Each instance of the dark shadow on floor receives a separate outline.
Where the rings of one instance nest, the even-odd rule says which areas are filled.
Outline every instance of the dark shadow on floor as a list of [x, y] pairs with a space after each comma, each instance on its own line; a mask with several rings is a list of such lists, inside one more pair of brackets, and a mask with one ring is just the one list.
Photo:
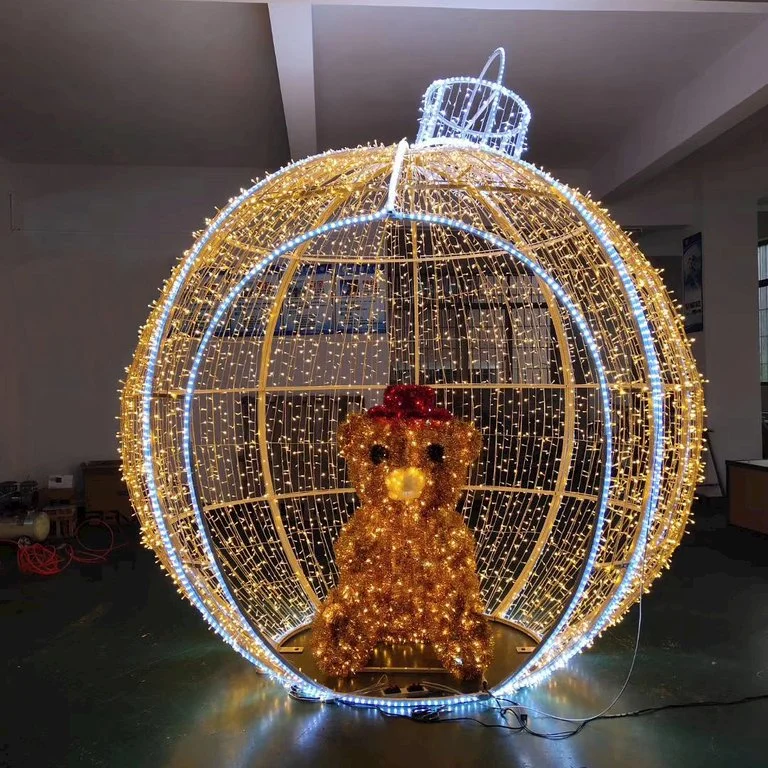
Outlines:
[[[106, 566], [75, 567], [51, 579], [18, 577], [11, 547], [0, 547], [0, 615], [4, 671], [3, 713], [0, 717], [0, 765], [21, 768], [107, 766], [111, 768], [173, 768], [272, 766], [517, 766], [569, 768], [765, 766], [768, 762], [767, 702], [732, 708], [673, 711], [643, 718], [594, 723], [570, 741], [554, 742], [482, 728], [471, 723], [428, 725], [386, 720], [378, 713], [294, 702], [206, 629], [198, 614], [179, 597], [170, 581], [156, 565], [152, 555], [132, 541]], [[628, 710], [676, 701], [739, 697], [768, 691], [768, 538], [726, 526], [721, 502], [706, 502], [667, 571], [644, 601], [641, 647], [631, 684], [614, 710]], [[544, 685], [519, 697], [530, 705], [563, 714], [586, 715], [602, 710], [617, 694], [629, 666], [637, 625], [637, 609]], [[551, 721], [541, 720], [535, 727], [561, 729]], [[491, 723], [492, 713], [480, 714]]]

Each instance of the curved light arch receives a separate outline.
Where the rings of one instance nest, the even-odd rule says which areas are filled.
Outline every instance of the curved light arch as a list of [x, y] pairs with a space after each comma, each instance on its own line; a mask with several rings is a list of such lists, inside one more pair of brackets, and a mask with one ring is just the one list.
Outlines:
[[[220, 212], [195, 244], [182, 264], [166, 297], [150, 339], [148, 361], [143, 390], [142, 419], [142, 449], [144, 460], [144, 473], [153, 516], [170, 561], [174, 569], [173, 576], [183, 585], [186, 595], [198, 609], [214, 631], [261, 671], [271, 677], [276, 677], [275, 672], [229, 636], [210, 612], [200, 594], [190, 580], [171, 542], [154, 479], [154, 468], [151, 443], [151, 401], [160, 340], [165, 332], [169, 315], [180, 289], [207, 243], [232, 214], [246, 201], [266, 186], [281, 176], [315, 160], [330, 155], [341, 154], [350, 150], [333, 150], [309, 157], [287, 166], [257, 183], [234, 198]], [[299, 675], [274, 656], [262, 637], [256, 634], [248, 622], [243, 622], [252, 638], [267, 655], [278, 661], [278, 667], [286, 676], [286, 681], [307, 685], [311, 691], [315, 685], [303, 675]]]
[[[644, 559], [651, 522], [658, 498], [664, 448], [664, 399], [658, 358], [642, 301], [619, 253], [597, 217], [583, 204], [572, 190], [538, 167], [516, 157], [515, 161], [559, 192], [577, 212], [599, 243], [603, 251], [615, 268], [632, 310], [644, 351], [651, 391], [653, 442], [652, 464], [648, 480], [649, 495], [642, 511], [642, 522], [637, 538], [639, 545], [634, 548], [624, 577], [596, 621], [575, 649], [567, 651], [558, 657], [558, 666], [562, 666], [583, 647], [593, 641], [621, 609], [628, 592], [636, 588], [637, 571]], [[432, 150], [459, 148], [491, 155], [507, 163], [511, 162], [508, 154], [491, 146], [480, 144], [461, 138], [446, 137], [437, 143], [416, 144], [413, 148], [428, 147]], [[557, 629], [552, 631], [537, 652], [537, 657], [555, 641], [564, 622], [560, 621]], [[511, 683], [505, 683], [499, 690], [504, 694], [512, 691]], [[572, 602], [568, 615], [576, 608]], [[530, 661], [524, 668], [532, 666]]]
[[[328, 232], [345, 229], [390, 218], [400, 221], [416, 222], [443, 226], [472, 235], [504, 251], [525, 266], [548, 286], [575, 322], [585, 341], [599, 380], [604, 423], [605, 459], [599, 506], [593, 532], [590, 553], [575, 593], [549, 637], [554, 638], [566, 624], [576, 607], [591, 576], [600, 543], [600, 536], [610, 493], [613, 460], [611, 414], [611, 398], [604, 367], [599, 356], [599, 347], [584, 317], [561, 286], [539, 265], [502, 238], [459, 221], [440, 216], [419, 213], [411, 214], [385, 208], [375, 212], [329, 222], [317, 228], [288, 240], [258, 262], [233, 286], [212, 315], [196, 351], [190, 370], [184, 397], [183, 414], [183, 456], [191, 502], [198, 525], [202, 530], [206, 527], [195, 487], [190, 444], [191, 403], [194, 396], [197, 376], [206, 349], [218, 325], [233, 302], [246, 286], [272, 262], [303, 244]], [[212, 570], [233, 605], [238, 606], [230, 592], [207, 537], [203, 537], [203, 544]], [[499, 687], [499, 691], [513, 685], [524, 670], [544, 655], [549, 646], [546, 640], [525, 665]], [[323, 695], [343, 699], [344, 695], [322, 688]], [[365, 698], [373, 704], [386, 703], [388, 699]], [[236, 607], [242, 621], [251, 626], [240, 610]]]

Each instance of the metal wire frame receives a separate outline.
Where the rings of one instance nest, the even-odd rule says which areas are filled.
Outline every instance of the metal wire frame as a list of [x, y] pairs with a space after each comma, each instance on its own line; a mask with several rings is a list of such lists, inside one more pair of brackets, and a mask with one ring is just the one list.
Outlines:
[[[637, 593], [638, 577], [621, 578], [639, 545], [645, 550], [646, 583], [661, 571], [682, 534], [698, 472], [702, 407], [700, 380], [675, 311], [657, 276], [633, 245], [591, 201], [558, 187], [526, 165], [485, 150], [446, 146], [408, 149], [395, 186], [397, 207], [403, 214], [444, 217], [511, 244], [569, 295], [599, 344], [598, 359], [608, 378], [615, 459], [602, 529], [594, 525], [605, 461], [598, 381], [581, 333], [549, 284], [489, 240], [434, 223], [390, 216], [324, 231], [273, 258], [219, 318], [199, 362], [185, 435], [183, 408], [192, 366], [217, 306], [268, 253], [322, 226], [385, 209], [396, 148], [372, 147], [331, 154], [289, 169], [248, 194], [218, 218], [173, 276], [141, 337], [123, 394], [122, 444], [126, 474], [148, 543], [224, 634], [283, 680], [289, 675], [268, 650], [280, 637], [306, 622], [335, 580], [333, 541], [354, 507], [335, 449], [334, 431], [349, 410], [371, 405], [390, 381], [431, 382], [457, 415], [474, 419], [487, 439], [485, 453], [469, 484], [462, 509], [477, 538], [477, 560], [488, 610], [545, 637], [567, 617], [545, 652], [517, 682], [531, 681], [624, 612]], [[658, 360], [663, 418], [654, 412], [647, 346], [625, 288], [603, 240], [609, 241], [635, 287]], [[662, 463], [654, 475], [652, 446], [656, 429], [661, 429]], [[339, 291], [350, 282], [369, 294], [356, 302]], [[588, 551], [595, 551], [593, 567], [575, 602]], [[191, 491], [199, 496], [203, 518], [191, 511]], [[191, 478], [181, 454], [188, 442]]]

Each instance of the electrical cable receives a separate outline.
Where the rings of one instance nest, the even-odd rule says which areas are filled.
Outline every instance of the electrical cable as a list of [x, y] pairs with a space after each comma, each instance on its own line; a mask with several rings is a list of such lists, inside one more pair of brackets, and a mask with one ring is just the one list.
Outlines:
[[602, 719], [609, 710], [615, 705], [625, 692], [633, 673], [638, 653], [642, 621], [642, 592], [638, 604], [638, 622], [635, 643], [632, 657], [628, 672], [619, 691], [609, 705], [595, 715], [584, 717], [568, 717], [556, 715], [509, 699], [496, 697], [489, 691], [489, 696], [497, 702], [509, 702], [515, 707], [538, 715], [545, 719], [551, 719], [571, 723], [586, 723], [598, 719]]
[[688, 709], [704, 707], [722, 707], [740, 705], [768, 699], [768, 692], [744, 697], [734, 700], [708, 700], [695, 702], [680, 702], [654, 706], [626, 712], [600, 715], [584, 720], [575, 728], [569, 731], [551, 732], [545, 732], [537, 731], [529, 727], [527, 714], [516, 711], [515, 707], [500, 708], [499, 713], [506, 722], [506, 714], [512, 712], [520, 726], [509, 726], [509, 730], [523, 730], [533, 736], [546, 739], [559, 740], [569, 738], [579, 733], [590, 723], [602, 720], [610, 720], [649, 715], [667, 710], [678, 709]]
[[[383, 674], [376, 682], [365, 687], [348, 692], [346, 695], [363, 695], [379, 689], [387, 685], [389, 680], [387, 675]], [[300, 688], [294, 685], [289, 690], [288, 695], [295, 700], [305, 702], [317, 702], [321, 701], [320, 697], [308, 696], [302, 692]], [[335, 702], [335, 699], [330, 700]]]
[[509, 701], [515, 706], [537, 714], [544, 718], [573, 723], [585, 723], [595, 719], [599, 719], [609, 711], [618, 701], [624, 693], [629, 683], [634, 670], [639, 648], [642, 625], [642, 618], [643, 596], [645, 589], [645, 572], [646, 556], [648, 540], [646, 535], [642, 550], [640, 568], [640, 587], [638, 599], [638, 618], [635, 642], [632, 657], [627, 674], [619, 691], [612, 701], [605, 708], [595, 715], [584, 717], [572, 718], [556, 715], [506, 699], [500, 699], [489, 692], [490, 697], [498, 701]]
[[[106, 562], [113, 551], [125, 546], [128, 542], [116, 545], [114, 531], [110, 525], [98, 518], [92, 518], [84, 521], [77, 526], [74, 537], [77, 548], [66, 542], [56, 545], [49, 545], [36, 542], [27, 544], [20, 540], [0, 539], [1, 543], [8, 543], [17, 546], [17, 565], [21, 573], [48, 576], [58, 575], [74, 562], [82, 564], [94, 564]], [[104, 548], [91, 548], [84, 544], [80, 537], [80, 532], [84, 525], [100, 525], [106, 528], [110, 537], [108, 546]]]
[[[632, 657], [627, 674], [621, 687], [612, 701], [597, 714], [586, 717], [572, 718], [556, 715], [507, 699], [502, 699], [489, 692], [489, 696], [497, 703], [500, 716], [506, 721], [506, 713], [511, 712], [515, 717], [523, 730], [536, 737], [556, 739], [567, 738], [577, 734], [590, 722], [604, 718], [606, 714], [619, 700], [626, 690], [634, 670], [638, 654], [641, 634], [643, 614], [643, 596], [645, 589], [645, 569], [648, 540], [646, 535], [642, 549], [640, 567], [640, 586], [638, 600], [638, 617], [636, 634]], [[546, 719], [552, 719], [563, 722], [576, 723], [577, 727], [573, 730], [548, 733], [536, 731], [528, 727], [529, 711], [537, 714]], [[514, 706], [503, 708], [500, 702], [506, 701]], [[518, 709], [528, 710], [525, 712], [518, 712]]]
[[[502, 718], [502, 723], [493, 723], [484, 721], [476, 717], [467, 716], [445, 717], [451, 710], [447, 707], [415, 707], [408, 713], [389, 711], [379, 705], [367, 704], [363, 702], [356, 703], [334, 699], [329, 702], [353, 708], [374, 709], [387, 718], [411, 720], [420, 723], [437, 723], [472, 722], [486, 728], [504, 730], [516, 733], [526, 733], [531, 736], [548, 740], [562, 740], [570, 738], [581, 732], [589, 723], [601, 720], [610, 720], [648, 715], [667, 710], [706, 707], [719, 707], [740, 705], [768, 699], [768, 693], [764, 693], [740, 698], [735, 700], [709, 700], [698, 702], [683, 702], [660, 705], [622, 713], [604, 714], [581, 721], [574, 729], [556, 732], [543, 732], [530, 728], [528, 714], [515, 711], [517, 706], [498, 708], [498, 712]], [[515, 718], [518, 725], [510, 724], [506, 717], [510, 712]], [[491, 697], [497, 701], [505, 700]]]
[[458, 689], [436, 682], [422, 680], [418, 684], [428, 689], [439, 692], [454, 695], [462, 695], [464, 692]]

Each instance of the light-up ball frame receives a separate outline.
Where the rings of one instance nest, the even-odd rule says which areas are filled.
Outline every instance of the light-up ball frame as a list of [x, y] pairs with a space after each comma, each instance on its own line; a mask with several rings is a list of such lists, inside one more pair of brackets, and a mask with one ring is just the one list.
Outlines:
[[[123, 391], [121, 437], [125, 473], [146, 543], [216, 632], [262, 670], [312, 696], [347, 698], [301, 673], [276, 651], [281, 641], [309, 622], [337, 579], [333, 543], [354, 509], [355, 497], [336, 449], [336, 430], [348, 413], [378, 404], [389, 383], [429, 383], [453, 415], [474, 422], [483, 435], [483, 454], [471, 474], [460, 508], [477, 542], [476, 556], [486, 613], [523, 627], [539, 644], [529, 660], [495, 688], [501, 694], [537, 682], [618, 620], [665, 566], [683, 534], [699, 472], [703, 407], [701, 383], [678, 315], [659, 278], [633, 243], [594, 202], [513, 156], [446, 136], [439, 142], [366, 147], [327, 153], [289, 166], [229, 202], [178, 264], [144, 327]], [[448, 700], [472, 702], [476, 693]]]

